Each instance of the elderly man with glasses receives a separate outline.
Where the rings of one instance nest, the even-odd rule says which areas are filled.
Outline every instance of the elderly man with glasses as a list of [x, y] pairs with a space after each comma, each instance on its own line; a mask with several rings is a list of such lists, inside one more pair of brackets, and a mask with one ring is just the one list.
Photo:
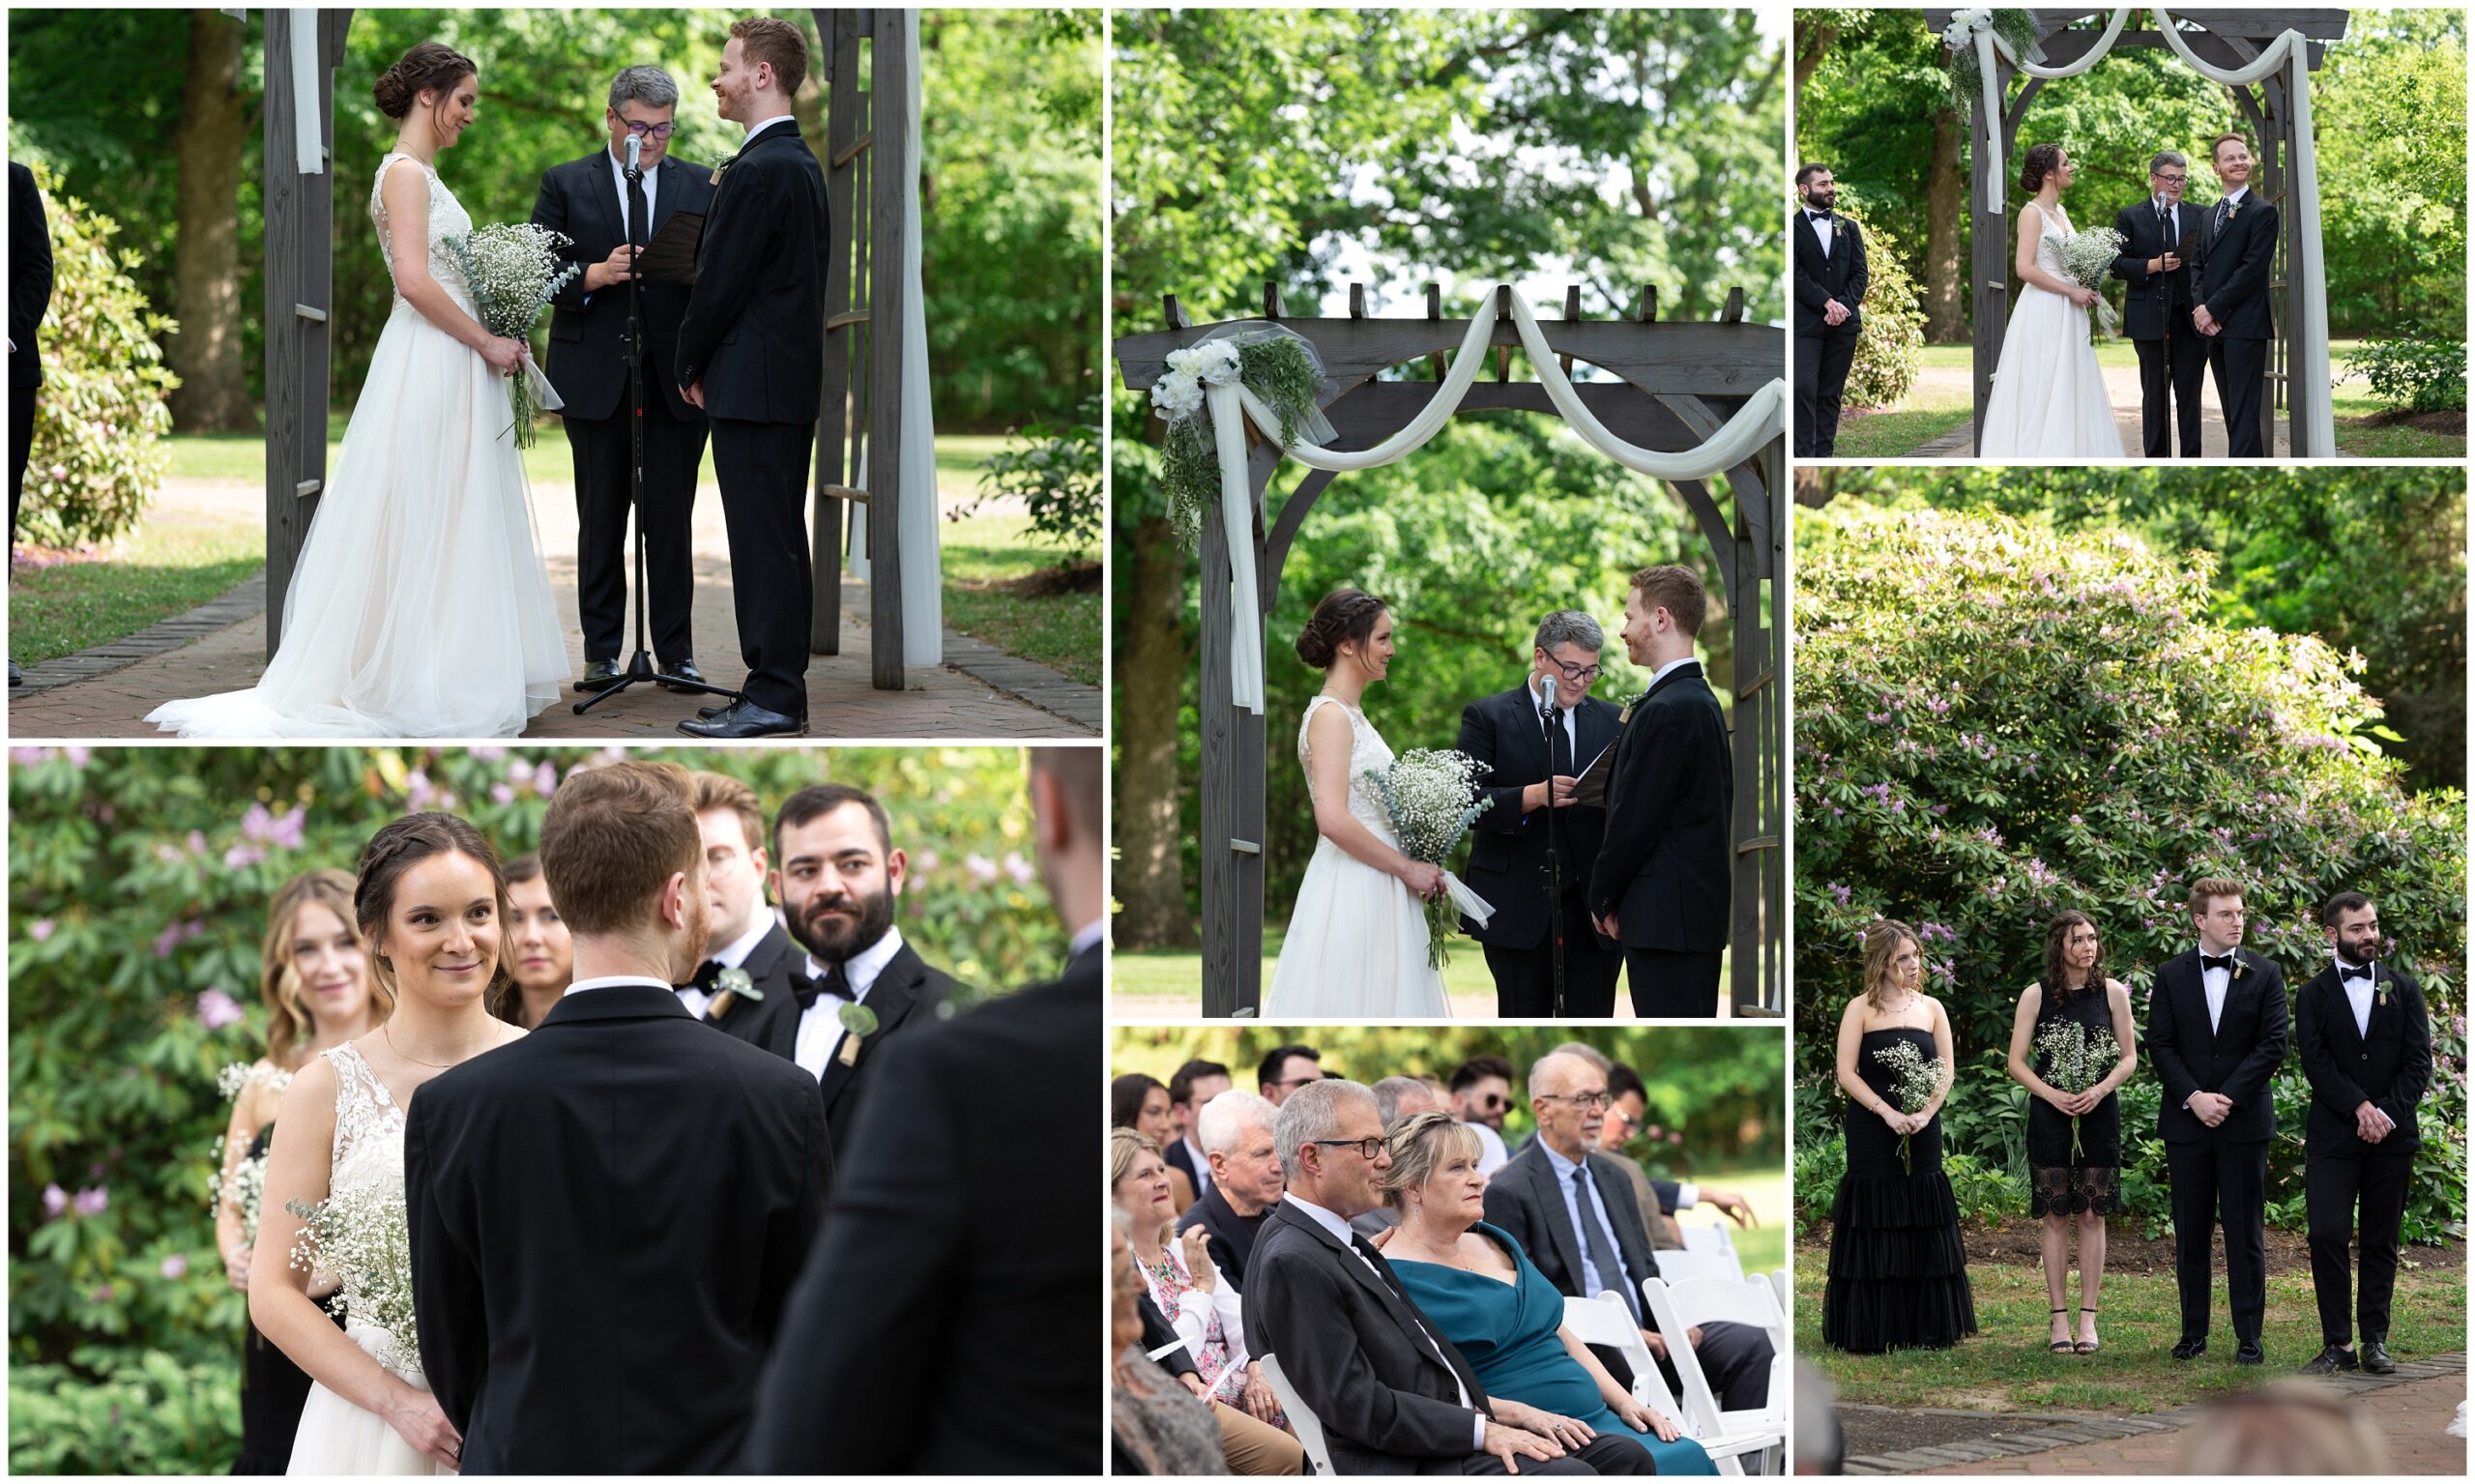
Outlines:
[[[1491, 770], [1480, 782], [1483, 812], [1474, 824], [1466, 879], [1496, 910], [1488, 923], [1464, 919], [1463, 928], [1482, 945], [1503, 1018], [1605, 1017], [1612, 1014], [1623, 954], [1594, 932], [1586, 902], [1587, 880], [1605, 834], [1606, 811], [1577, 800], [1578, 777], [1618, 736], [1618, 708], [1591, 695], [1605, 636], [1599, 624], [1584, 611], [1564, 610], [1548, 614], [1535, 630], [1529, 670], [1515, 686], [1466, 706], [1456, 747]], [[1556, 994], [1557, 937], [1561, 936], [1562, 999]]]
[[2192, 325], [2192, 262], [2206, 215], [2182, 203], [2190, 166], [2184, 154], [2165, 149], [2151, 158], [2147, 197], [2119, 211], [2114, 227], [2124, 245], [2111, 272], [2127, 282], [2122, 332], [2135, 342], [2140, 370], [2144, 456], [2156, 459], [2173, 457], [2170, 435], [2179, 431], [2182, 458], [2202, 457], [2200, 404], [2202, 375], [2207, 364], [2207, 342]]

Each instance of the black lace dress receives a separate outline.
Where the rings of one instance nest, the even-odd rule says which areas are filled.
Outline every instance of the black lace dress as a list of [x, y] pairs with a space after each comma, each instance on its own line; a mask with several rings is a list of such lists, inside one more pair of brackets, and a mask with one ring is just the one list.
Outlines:
[[[1877, 1114], [1850, 1100], [1846, 1120], [1847, 1167], [1833, 1204], [1833, 1231], [1822, 1314], [1823, 1343], [1845, 1352], [1870, 1353], [1907, 1348], [1947, 1348], [1977, 1329], [1955, 1198], [1943, 1167], [1939, 1114], [1909, 1139], [1908, 1165], [1903, 1167], [1900, 1139]], [[1928, 1060], [1936, 1056], [1932, 1033], [1911, 1027], [1864, 1032], [1858, 1053], [1858, 1075], [1878, 1097], [1887, 1101], [1894, 1075], [1874, 1054], [1902, 1040], [1911, 1041]]]
[[[242, 1446], [231, 1472], [240, 1475], [281, 1475], [287, 1473], [292, 1447], [311, 1383], [310, 1378], [245, 1319], [244, 1370], [241, 1394]], [[271, 1121], [260, 1129], [250, 1150], [251, 1157], [265, 1157], [275, 1125]], [[320, 1308], [341, 1327], [340, 1293], [319, 1299]], [[260, 1233], [263, 1239], [277, 1239], [272, 1229]]]
[[[2120, 1116], [2117, 1093], [2110, 1092], [2095, 1108], [2079, 1119], [2079, 1153], [2075, 1158], [2073, 1120], [2040, 1097], [2030, 1099], [2026, 1136], [2031, 1183], [2031, 1215], [2115, 1214], [2122, 1209], [2120, 1187]], [[2102, 1032], [2111, 1039], [2114, 1031], [2108, 994], [2102, 984], [2080, 993], [2043, 999], [2032, 1035], [2030, 1061], [2042, 1077], [2047, 1073], [2044, 1055], [2035, 1049], [2050, 1024], [2076, 1023], [2091, 1037]]]

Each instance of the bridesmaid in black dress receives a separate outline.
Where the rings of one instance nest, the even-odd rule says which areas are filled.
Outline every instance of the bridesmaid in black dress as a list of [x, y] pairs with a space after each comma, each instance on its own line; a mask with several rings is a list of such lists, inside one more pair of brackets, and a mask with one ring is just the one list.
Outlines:
[[[2050, 1352], [2092, 1355], [2101, 1348], [2096, 1328], [2107, 1246], [2106, 1217], [2121, 1209], [2118, 1090], [2138, 1067], [2129, 989], [2104, 975], [2100, 935], [2087, 916], [2067, 910], [2048, 924], [2043, 976], [2025, 988], [2017, 1006], [2009, 1050], [2009, 1074], [2031, 1093], [2026, 1138], [2031, 1178], [2031, 1212], [2043, 1221], [2042, 1250], [2050, 1295]], [[2078, 1093], [2065, 1093], [2045, 1079], [2055, 1071], [2039, 1048], [2050, 1025], [2078, 1024], [2088, 1038], [2110, 1034], [2118, 1054], [2097, 1084]], [[2070, 1232], [2077, 1218], [2082, 1295], [2075, 1339], [2068, 1297]]]
[[[286, 884], [275, 897], [261, 958], [261, 993], [270, 1016], [268, 1055], [252, 1065], [240, 1088], [226, 1132], [223, 1174], [227, 1180], [245, 1158], [263, 1161], [272, 1143], [274, 1117], [290, 1073], [322, 1050], [364, 1034], [385, 1016], [372, 995], [364, 946], [355, 922], [352, 876], [333, 869], [309, 872]], [[310, 1380], [249, 1324], [244, 1342], [241, 1451], [232, 1470], [235, 1474], [284, 1474]], [[253, 1243], [236, 1205], [223, 1201], [216, 1213], [218, 1239], [232, 1289], [246, 1295]], [[320, 1303], [340, 1324], [332, 1294]]]
[[[1949, 1091], [1954, 1042], [1944, 1007], [1921, 992], [1922, 945], [1905, 924], [1883, 919], [1866, 933], [1864, 993], [1850, 1001], [1841, 1022], [1837, 1044], [1837, 1080], [1849, 1098], [1846, 1121], [1847, 1167], [1834, 1201], [1832, 1240], [1822, 1316], [1823, 1343], [1845, 1352], [1871, 1353], [1905, 1348], [1947, 1348], [1977, 1329], [1954, 1192], [1943, 1170], [1938, 1111]], [[1919, 1113], [1901, 1113], [1892, 1090], [1896, 1075], [1876, 1054], [1905, 1042], [1940, 1069], [1938, 1088]]]

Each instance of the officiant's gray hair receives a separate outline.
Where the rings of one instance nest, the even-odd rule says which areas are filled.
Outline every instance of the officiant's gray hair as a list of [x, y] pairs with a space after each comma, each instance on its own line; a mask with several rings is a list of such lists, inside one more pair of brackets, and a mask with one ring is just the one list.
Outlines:
[[680, 95], [675, 79], [661, 67], [651, 65], [634, 65], [622, 70], [614, 78], [609, 91], [608, 107], [615, 112], [626, 102], [638, 102], [655, 108], [676, 108]]
[[1340, 1110], [1346, 1105], [1360, 1104], [1378, 1112], [1372, 1091], [1363, 1085], [1340, 1078], [1325, 1078], [1300, 1086], [1280, 1105], [1275, 1126], [1277, 1152], [1285, 1175], [1294, 1181], [1301, 1172], [1300, 1149], [1309, 1143], [1335, 1138], [1340, 1127]]
[[1535, 645], [1552, 655], [1557, 645], [1571, 644], [1591, 652], [1603, 650], [1606, 636], [1600, 624], [1587, 613], [1578, 610], [1560, 610], [1550, 614], [1539, 624], [1535, 638]]
[[2166, 167], [2171, 166], [2189, 169], [2189, 161], [2181, 152], [2170, 150], [2161, 150], [2152, 157], [2149, 168], [2150, 175], [2161, 174]]

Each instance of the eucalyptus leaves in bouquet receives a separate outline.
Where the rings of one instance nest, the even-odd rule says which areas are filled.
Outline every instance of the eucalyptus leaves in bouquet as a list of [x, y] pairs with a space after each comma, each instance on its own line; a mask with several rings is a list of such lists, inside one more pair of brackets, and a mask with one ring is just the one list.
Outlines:
[[2122, 234], [2111, 227], [2092, 227], [2063, 234], [2057, 248], [2065, 276], [2079, 285], [2096, 291], [2098, 296], [2092, 307], [2092, 333], [2099, 338], [2109, 338], [2119, 333], [2119, 321], [2105, 292], [2113, 262], [2121, 252], [2124, 241]]
[[[443, 245], [461, 267], [475, 301], [479, 319], [490, 335], [530, 344], [533, 329], [551, 299], [582, 271], [578, 265], [560, 263], [559, 248], [572, 245], [567, 236], [530, 223], [497, 223], [443, 240]], [[530, 449], [535, 442], [534, 416], [542, 406], [557, 407], [555, 396], [528, 360], [524, 373], [510, 378], [514, 439], [518, 449]]]
[[2017, 56], [2033, 56], [2038, 48], [2037, 24], [2033, 10], [2021, 8], [1980, 8], [1958, 11], [1940, 35], [1947, 53], [1946, 72], [1954, 102], [1964, 115], [1982, 102], [1983, 80], [1974, 38], [1977, 31], [1990, 28]]
[[1318, 408], [1326, 378], [1310, 344], [1294, 332], [1264, 322], [1246, 322], [1194, 345], [1168, 352], [1165, 371], [1150, 391], [1153, 409], [1168, 425], [1161, 451], [1161, 479], [1173, 529], [1190, 548], [1200, 542], [1206, 509], [1220, 496], [1220, 470], [1204, 389], [1238, 383], [1264, 400], [1278, 417], [1276, 435], [1283, 450], [1296, 446], [1301, 428], [1321, 439], [1332, 434]]

